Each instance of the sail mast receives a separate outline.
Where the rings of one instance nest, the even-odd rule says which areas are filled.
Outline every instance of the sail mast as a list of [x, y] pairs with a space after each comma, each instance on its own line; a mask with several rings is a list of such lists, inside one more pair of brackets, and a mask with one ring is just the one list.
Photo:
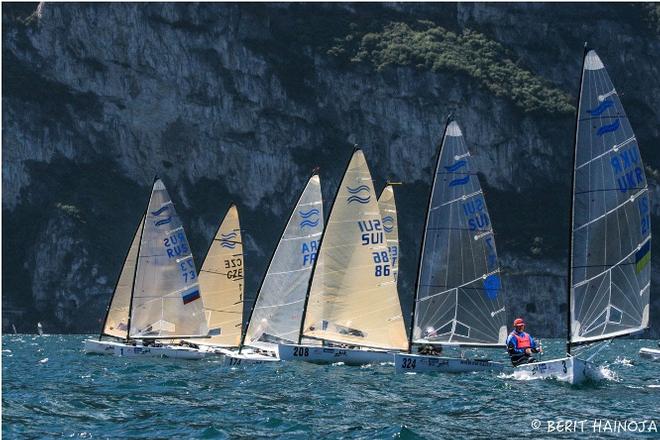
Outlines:
[[[307, 181], [307, 183], [300, 194], [288, 221], [286, 222], [284, 226], [266, 267], [266, 271], [261, 280], [259, 288], [251, 307], [247, 321], [242, 333], [238, 352], [240, 354], [244, 345], [247, 334], [247, 331], [251, 322], [259, 296], [261, 295], [261, 291], [268, 275], [268, 271], [277, 252], [280, 243], [287, 230], [291, 218], [295, 215], [295, 211], [306, 191], [310, 181], [314, 176], [318, 175], [318, 167], [315, 167]], [[304, 321], [304, 308], [300, 319]]]
[[[327, 229], [327, 222], [324, 222], [324, 226], [323, 231], [319, 240], [319, 245], [317, 251], [317, 256], [312, 267], [312, 271], [309, 278], [307, 290], [303, 307], [303, 312], [301, 316], [301, 320], [298, 339], [298, 345], [301, 345], [308, 304], [312, 285], [320, 255], [320, 249], [323, 244], [323, 239]], [[328, 213], [328, 220], [341, 189], [341, 184], [344, 176], [348, 170], [354, 153], [360, 148], [355, 144], [343, 173], [340, 178], [337, 189]]]
[[[132, 282], [131, 293], [129, 304], [126, 338], [127, 343], [130, 338], [131, 321], [133, 308], [133, 302], [135, 286], [135, 282], [140, 254], [141, 243], [145, 225], [146, 223], [146, 217], [148, 212], [149, 206], [149, 201], [147, 202], [143, 218], [144, 218], [141, 229], [140, 234], [140, 238], [137, 253], [135, 266], [133, 276]], [[158, 175], [155, 175], [153, 181], [151, 194], [153, 194], [153, 188], [158, 179]], [[149, 200], [152, 199], [150, 194]]]
[[584, 76], [584, 65], [588, 49], [588, 45], [585, 41], [584, 46], [580, 82], [578, 93], [578, 100], [576, 110], [576, 114], [574, 136], [574, 145], [572, 161], [571, 178], [571, 196], [570, 200], [568, 245], [568, 255], [567, 262], [568, 266], [567, 287], [567, 323], [566, 346], [566, 353], [570, 355], [571, 351], [572, 314], [571, 313], [572, 289], [573, 275], [572, 277], [573, 255], [573, 231], [574, 215], [576, 162], [578, 141], [577, 137], [580, 114], [580, 107]]
[[445, 125], [441, 139], [439, 148], [437, 149], [435, 166], [432, 171], [431, 188], [428, 201], [423, 230], [422, 242], [420, 248], [420, 254], [418, 264], [417, 276], [413, 293], [413, 300], [410, 318], [410, 330], [408, 336], [408, 352], [412, 354], [413, 336], [417, 298], [417, 292], [419, 287], [421, 275], [421, 265], [424, 252], [427, 229], [429, 218], [430, 210], [433, 198], [433, 193], [435, 181], [440, 163], [441, 154], [448, 126], [453, 120], [453, 114], [450, 113], [446, 119]]

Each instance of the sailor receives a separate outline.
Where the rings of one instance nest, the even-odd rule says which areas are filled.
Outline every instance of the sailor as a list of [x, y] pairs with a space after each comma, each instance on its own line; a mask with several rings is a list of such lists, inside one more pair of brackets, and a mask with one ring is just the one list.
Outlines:
[[516, 318], [513, 323], [514, 329], [507, 338], [507, 349], [512, 363], [514, 367], [522, 364], [531, 363], [536, 361], [532, 356], [533, 353], [542, 352], [542, 348], [532, 337], [532, 336], [525, 332], [525, 324], [523, 318]]

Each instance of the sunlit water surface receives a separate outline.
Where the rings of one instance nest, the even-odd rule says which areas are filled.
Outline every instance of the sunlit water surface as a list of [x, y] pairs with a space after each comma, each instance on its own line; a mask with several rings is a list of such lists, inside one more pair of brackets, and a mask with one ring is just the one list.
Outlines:
[[[637, 353], [640, 347], [657, 347], [657, 340], [617, 340], [598, 354], [595, 360], [602, 365], [609, 380], [572, 387], [555, 381], [517, 381], [507, 374], [481, 373], [454, 375], [395, 374], [393, 364], [358, 367], [340, 365], [320, 366], [302, 363], [279, 363], [244, 369], [224, 369], [217, 360], [190, 361], [162, 359], [133, 359], [110, 356], [86, 355], [82, 352], [83, 336], [55, 335], [46, 336], [6, 335], [2, 339], [2, 433], [5, 438], [73, 437], [78, 438], [249, 438], [261, 436], [289, 438], [460, 438], [471, 435], [485, 438], [524, 437], [547, 435], [548, 421], [571, 420], [653, 420], [660, 425], [660, 364], [641, 359]], [[582, 430], [561, 436], [580, 438], [587, 436], [659, 438], [658, 434], [593, 432], [588, 423]], [[562, 341], [545, 340], [546, 358], [559, 355], [563, 347]], [[476, 350], [477, 354], [503, 358], [501, 350], [487, 352]], [[531, 428], [535, 418], [542, 423], [538, 429]]]

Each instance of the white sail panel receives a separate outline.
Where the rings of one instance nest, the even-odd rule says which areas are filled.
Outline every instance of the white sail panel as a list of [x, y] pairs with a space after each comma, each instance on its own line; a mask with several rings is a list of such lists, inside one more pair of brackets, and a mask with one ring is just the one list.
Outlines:
[[102, 334], [122, 338], [127, 338], [130, 302], [134, 279], [138, 253], [144, 220], [143, 216], [133, 239], [126, 257], [116, 286], [109, 307]]
[[244, 261], [242, 240], [238, 210], [236, 206], [232, 204], [226, 214], [213, 239], [199, 273], [199, 283], [210, 337], [201, 343], [233, 347], [237, 347], [240, 342], [243, 314], [244, 288]]
[[153, 337], [170, 337], [203, 336], [208, 333], [200, 296], [197, 273], [186, 235], [178, 215], [162, 181], [158, 179], [154, 183], [141, 238], [133, 296], [129, 334], [130, 338]]
[[245, 345], [250, 345], [259, 342], [287, 342], [294, 343], [298, 341], [305, 299], [324, 224], [322, 196], [319, 175], [314, 175], [309, 180], [290, 217], [272, 258], [259, 292], [247, 330]]
[[330, 214], [319, 250], [317, 266], [314, 270], [305, 319], [303, 336], [359, 346], [404, 350], [407, 346], [406, 335], [397, 291], [383, 229], [382, 221], [370, 173], [363, 153], [358, 149], [354, 154], [343, 178]]
[[387, 185], [383, 190], [378, 200], [378, 204], [383, 222], [383, 229], [385, 233], [386, 241], [392, 265], [392, 270], [395, 280], [398, 280], [399, 254], [398, 220], [394, 192], [392, 185]]
[[648, 327], [650, 280], [651, 235], [649, 191], [637, 142], [618, 95], [596, 51], [589, 51], [585, 57], [578, 111], [574, 173], [571, 264], [572, 269], [571, 322], [571, 342], [580, 342], [602, 339], [635, 332]]
[[433, 180], [423, 241], [423, 247], [418, 276], [414, 322], [413, 343], [448, 343], [490, 345], [503, 345], [507, 334], [505, 306], [501, 286], [500, 271], [491, 222], [480, 183], [472, 167], [472, 160], [460, 128], [456, 122], [452, 121], [448, 124], [441, 147]]

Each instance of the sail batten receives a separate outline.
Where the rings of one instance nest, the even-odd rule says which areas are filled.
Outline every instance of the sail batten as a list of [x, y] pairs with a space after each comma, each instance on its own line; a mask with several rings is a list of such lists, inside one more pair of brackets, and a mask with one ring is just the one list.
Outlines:
[[309, 290], [302, 335], [307, 338], [363, 347], [402, 350], [407, 346], [405, 329], [383, 223], [371, 176], [363, 152], [355, 150], [338, 189], [320, 246]]
[[579, 100], [575, 149], [571, 251], [570, 316], [569, 341], [573, 343], [589, 342], [637, 332], [647, 327], [648, 323], [651, 241], [649, 190], [636, 138], [626, 116], [617, 92], [596, 52], [591, 49], [585, 56]]
[[506, 334], [506, 315], [501, 290], [500, 272], [490, 218], [481, 186], [471, 163], [473, 159], [469, 153], [461, 129], [454, 120], [447, 125], [434, 172], [428, 207], [419, 268], [413, 319], [414, 324], [412, 343], [424, 344], [433, 343], [492, 346], [503, 345]]
[[254, 345], [263, 342], [294, 342], [298, 339], [303, 312], [305, 298], [324, 225], [322, 196], [319, 176], [315, 174], [309, 179], [290, 216], [274, 252], [256, 298], [246, 331], [243, 345]]
[[205, 336], [208, 331], [203, 315], [196, 269], [189, 245], [179, 217], [162, 181], [157, 178], [153, 186], [150, 200], [144, 220], [137, 257], [137, 265], [134, 273], [128, 338], [176, 338], [182, 336]]

